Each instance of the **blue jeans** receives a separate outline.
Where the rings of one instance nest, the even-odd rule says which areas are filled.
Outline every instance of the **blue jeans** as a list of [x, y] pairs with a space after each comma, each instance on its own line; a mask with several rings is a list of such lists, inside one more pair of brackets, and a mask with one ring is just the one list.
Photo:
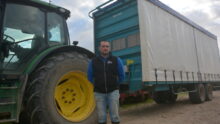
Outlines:
[[110, 117], [112, 122], [120, 122], [119, 111], [119, 90], [115, 90], [111, 92], [106, 94], [107, 93], [101, 93], [95, 92], [96, 106], [97, 106], [98, 114], [98, 121], [99, 123], [103, 123], [107, 122], [107, 106], [109, 109]]

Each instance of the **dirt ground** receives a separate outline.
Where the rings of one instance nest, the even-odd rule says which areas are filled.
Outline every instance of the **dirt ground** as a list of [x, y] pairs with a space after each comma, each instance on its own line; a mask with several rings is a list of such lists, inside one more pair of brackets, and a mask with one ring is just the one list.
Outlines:
[[177, 102], [174, 104], [159, 105], [153, 102], [154, 103], [146, 103], [135, 105], [130, 106], [125, 108], [122, 107], [120, 111], [121, 120], [121, 124], [220, 124], [220, 91], [214, 91], [214, 97], [212, 101], [207, 101], [201, 104], [192, 104], [189, 100], [188, 95], [183, 95], [179, 96]]

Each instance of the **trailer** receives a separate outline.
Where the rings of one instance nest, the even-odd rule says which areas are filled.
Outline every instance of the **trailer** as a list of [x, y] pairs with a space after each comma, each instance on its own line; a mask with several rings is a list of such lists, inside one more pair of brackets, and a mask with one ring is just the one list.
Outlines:
[[212, 96], [213, 84], [218, 84], [220, 81], [220, 64], [219, 53], [216, 36], [174, 10], [157, 0], [109, 0], [109, 1], [97, 7], [88, 14], [94, 21], [94, 41], [95, 53], [98, 53], [99, 42], [103, 40], [109, 41], [111, 45], [112, 54], [121, 58], [125, 65], [126, 75], [126, 79], [120, 86], [122, 94], [130, 94], [142, 91], [152, 93], [153, 99], [158, 103], [172, 103], [176, 101], [178, 93], [185, 92], [189, 92], [189, 97], [192, 103], [201, 103], [207, 100], [212, 100]]

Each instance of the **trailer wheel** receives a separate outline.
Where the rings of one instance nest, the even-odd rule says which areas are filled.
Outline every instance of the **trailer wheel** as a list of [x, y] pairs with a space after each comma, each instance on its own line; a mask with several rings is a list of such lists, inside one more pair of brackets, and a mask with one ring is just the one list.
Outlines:
[[206, 100], [209, 101], [211, 101], [213, 98], [213, 86], [212, 85], [208, 83], [208, 84], [205, 85], [206, 96]]
[[189, 97], [191, 102], [194, 103], [198, 103], [196, 104], [200, 103], [203, 103], [204, 102], [206, 98], [206, 94], [205, 87], [203, 84], [196, 84], [195, 86], [195, 90], [197, 90], [193, 92], [189, 92]]
[[175, 94], [171, 92], [169, 92], [168, 97], [169, 95], [168, 102], [169, 103], [175, 103], [177, 99], [177, 94]]
[[153, 95], [153, 98], [156, 103], [159, 104], [171, 103], [175, 103], [177, 98], [177, 95], [172, 93], [171, 91], [157, 91], [159, 92], [155, 92]]
[[30, 120], [29, 124], [82, 124], [97, 124], [97, 116], [95, 106], [95, 102], [93, 92], [93, 87], [91, 83], [87, 80], [86, 71], [87, 73], [88, 60], [87, 56], [75, 52], [69, 53], [65, 52], [53, 56], [46, 59], [35, 71], [32, 75], [26, 91], [26, 109], [28, 117], [28, 120]]
[[153, 94], [153, 98], [156, 103], [159, 104], [165, 104], [166, 102], [166, 95], [165, 91], [157, 91], [159, 92], [154, 92]]
[[165, 104], [166, 103], [166, 99], [165, 96], [166, 98], [165, 92], [161, 91], [160, 91], [153, 93], [153, 97], [154, 101], [158, 104]]

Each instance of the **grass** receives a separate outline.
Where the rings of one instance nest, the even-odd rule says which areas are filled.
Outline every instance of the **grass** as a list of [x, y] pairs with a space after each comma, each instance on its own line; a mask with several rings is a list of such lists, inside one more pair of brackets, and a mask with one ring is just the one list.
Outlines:
[[136, 101], [128, 101], [128, 103], [126, 103], [120, 106], [122, 109], [130, 108], [131, 107], [140, 105], [145, 104], [150, 104], [154, 102], [154, 100], [150, 98], [148, 98], [148, 99], [142, 102], [138, 101], [140, 102]]

